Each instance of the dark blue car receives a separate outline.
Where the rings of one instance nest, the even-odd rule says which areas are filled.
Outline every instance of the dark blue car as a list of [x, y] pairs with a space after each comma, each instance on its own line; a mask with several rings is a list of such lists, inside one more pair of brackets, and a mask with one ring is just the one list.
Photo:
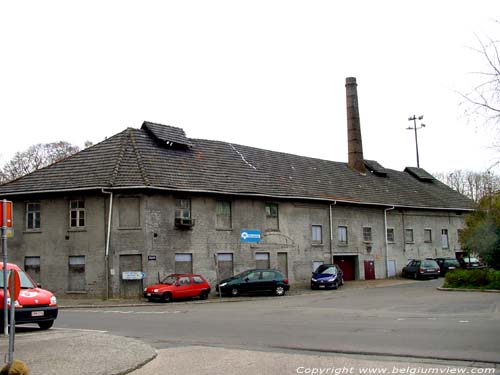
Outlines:
[[335, 264], [323, 264], [318, 267], [312, 274], [311, 281], [311, 289], [328, 289], [326, 288], [336, 289], [344, 284], [343, 273], [339, 266]]

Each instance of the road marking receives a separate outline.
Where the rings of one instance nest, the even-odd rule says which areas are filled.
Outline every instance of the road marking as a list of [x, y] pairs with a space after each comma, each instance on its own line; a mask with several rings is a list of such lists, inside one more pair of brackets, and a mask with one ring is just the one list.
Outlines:
[[461, 320], [458, 322], [463, 323], [469, 323], [469, 321], [467, 320]]
[[127, 311], [119, 310], [111, 310], [89, 309], [70, 309], [72, 310], [67, 310], [64, 312], [74, 312], [97, 313], [114, 314], [112, 313], [119, 314], [154, 314], [158, 315], [165, 314], [176, 314], [184, 312], [179, 310], [156, 311], [139, 311], [125, 310]]
[[57, 330], [74, 331], [88, 332], [103, 333], [108, 333], [108, 331], [102, 330], [83, 329], [62, 328], [54, 327], [50, 329], [53, 330]]

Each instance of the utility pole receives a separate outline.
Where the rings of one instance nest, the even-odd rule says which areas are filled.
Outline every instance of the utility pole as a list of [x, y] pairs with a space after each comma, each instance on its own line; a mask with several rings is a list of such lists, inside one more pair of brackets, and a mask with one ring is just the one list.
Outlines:
[[421, 123], [420, 127], [417, 127], [417, 123], [416, 122], [417, 120], [421, 120], [423, 119], [423, 115], [418, 116], [413, 115], [413, 116], [408, 118], [408, 121], [413, 121], [413, 127], [408, 127], [407, 130], [414, 130], [415, 138], [416, 149], [417, 167], [420, 168], [419, 161], [419, 154], [418, 145], [417, 130], [418, 130], [425, 127], [426, 125]]

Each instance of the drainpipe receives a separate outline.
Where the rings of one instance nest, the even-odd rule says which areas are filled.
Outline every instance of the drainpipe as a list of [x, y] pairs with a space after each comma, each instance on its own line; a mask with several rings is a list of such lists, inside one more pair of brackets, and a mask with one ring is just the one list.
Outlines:
[[387, 212], [395, 209], [395, 206], [390, 207], [392, 208], [388, 208], [384, 209], [384, 220], [385, 240], [385, 249], [386, 269], [386, 278], [389, 278], [389, 266], [388, 251], [388, 247], [387, 228]]
[[337, 203], [335, 200], [332, 205], [331, 203], [329, 206], [329, 215], [330, 233], [330, 260], [333, 264], [333, 227], [332, 210], [332, 206], [336, 205]]
[[102, 189], [102, 194], [109, 194], [110, 199], [109, 206], [108, 218], [107, 229], [106, 239], [105, 254], [105, 273], [106, 295], [106, 299], [109, 299], [109, 252], [110, 244], [111, 228], [112, 220], [113, 198], [113, 192], [108, 192]]

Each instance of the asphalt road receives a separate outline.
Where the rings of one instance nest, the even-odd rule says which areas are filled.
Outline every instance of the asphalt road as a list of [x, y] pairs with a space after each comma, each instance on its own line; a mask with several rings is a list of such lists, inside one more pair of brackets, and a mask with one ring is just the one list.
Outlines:
[[335, 291], [320, 291], [306, 295], [277, 297], [258, 297], [248, 301], [217, 303], [175, 303], [167, 304], [153, 303], [149, 306], [129, 308], [77, 309], [61, 310], [54, 328], [91, 329], [105, 331], [118, 335], [137, 338], [151, 344], [158, 349], [196, 345], [269, 351], [324, 353], [342, 353], [413, 358], [477, 361], [487, 363], [500, 363], [500, 294], [482, 293], [440, 292], [435, 289], [443, 281], [435, 280], [381, 288], [357, 289], [342, 289]]

